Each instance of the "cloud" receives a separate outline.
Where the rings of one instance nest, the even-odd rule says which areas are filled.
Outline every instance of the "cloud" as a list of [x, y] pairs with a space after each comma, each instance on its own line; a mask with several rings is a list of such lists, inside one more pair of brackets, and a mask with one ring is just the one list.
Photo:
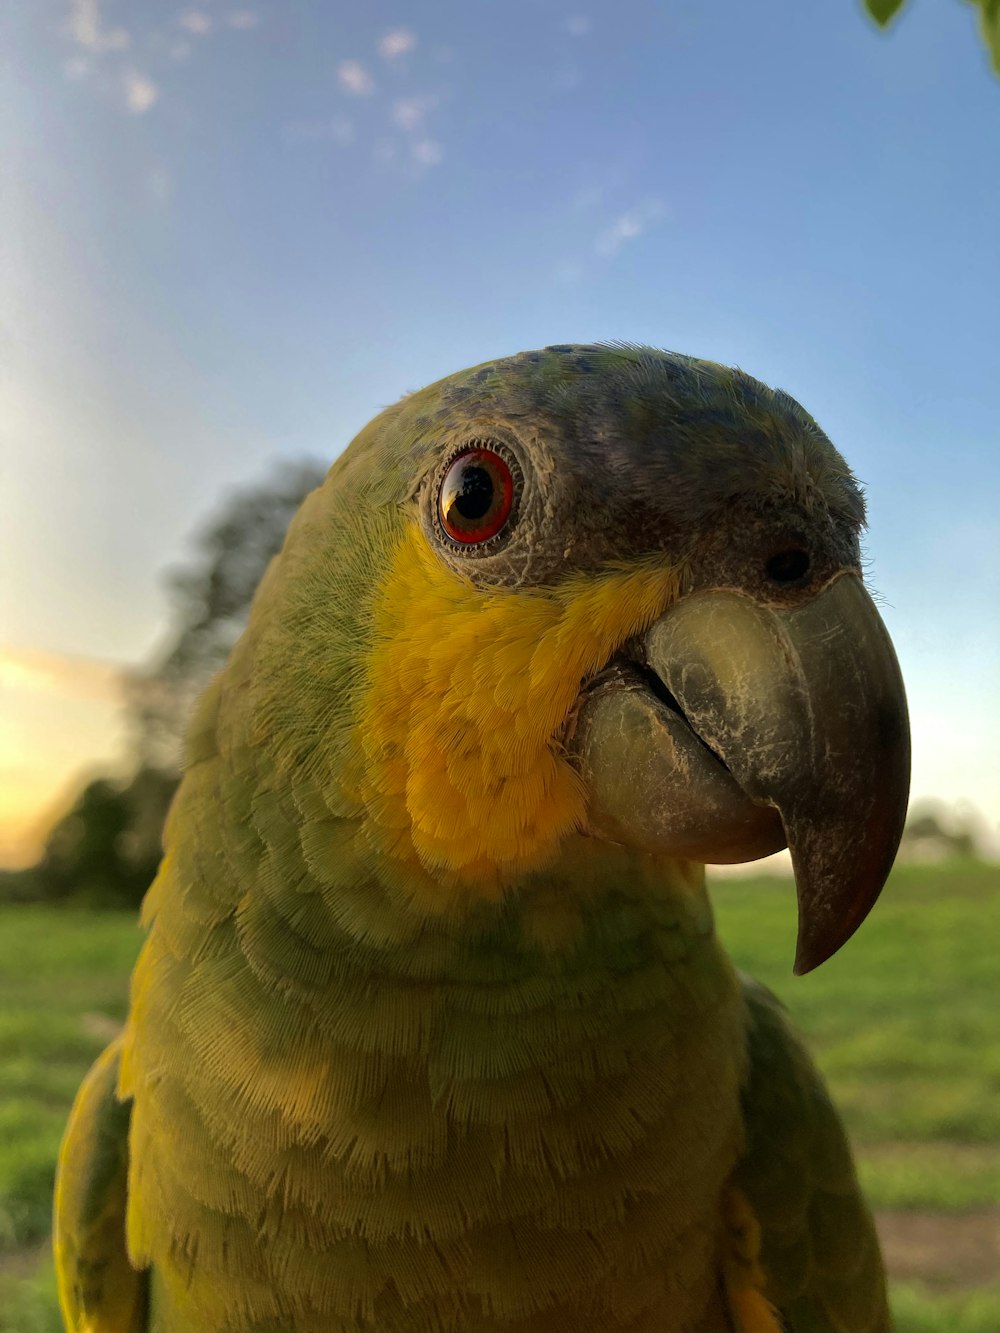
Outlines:
[[393, 104], [391, 118], [396, 127], [412, 138], [409, 147], [409, 160], [421, 169], [439, 165], [444, 159], [444, 147], [426, 133], [424, 122], [429, 112], [438, 105], [441, 99], [436, 95], [419, 95], [410, 98], [400, 99]]
[[611, 257], [618, 253], [624, 245], [640, 237], [654, 224], [664, 216], [665, 208], [661, 201], [653, 199], [644, 202], [614, 219], [611, 224], [600, 233], [595, 242], [594, 247], [596, 253], [606, 257]]
[[66, 78], [73, 80], [79, 80], [87, 76], [90, 71], [90, 62], [85, 57], [75, 56], [63, 61], [63, 71]]
[[260, 21], [259, 15], [251, 10], [244, 9], [229, 12], [226, 16], [225, 21], [229, 27], [238, 30], [244, 31], [254, 28]]
[[[442, 101], [441, 94], [415, 93], [391, 100], [385, 110], [391, 127], [369, 143], [374, 162], [387, 165], [393, 162], [411, 179], [442, 162], [445, 155], [444, 147], [428, 133], [428, 115]], [[294, 121], [286, 125], [285, 133], [292, 140], [348, 144], [356, 141], [355, 123], [346, 116], [323, 120]], [[371, 65], [357, 59], [347, 59], [338, 65], [336, 75], [342, 91], [352, 97], [367, 97], [378, 92]], [[376, 43], [377, 54], [385, 61], [392, 62], [414, 49], [418, 41], [408, 28], [399, 27], [383, 33]]]
[[124, 77], [125, 98], [127, 109], [133, 114], [144, 114], [155, 104], [159, 97], [159, 90], [154, 82], [146, 76], [134, 71], [127, 71]]
[[580, 38], [589, 35], [592, 29], [592, 21], [589, 16], [582, 14], [575, 14], [567, 17], [564, 21], [562, 26], [567, 33], [574, 37]]
[[431, 96], [419, 96], [411, 98], [397, 100], [392, 107], [392, 121], [401, 129], [407, 132], [414, 132], [420, 127], [427, 113], [437, 105], [438, 98]]
[[386, 60], [394, 60], [412, 50], [416, 44], [416, 35], [411, 31], [404, 28], [398, 28], [386, 32], [378, 41], [377, 48], [380, 56]]
[[72, 0], [70, 17], [68, 21], [67, 30], [70, 37], [80, 45], [95, 53], [124, 50], [130, 44], [130, 36], [126, 29], [120, 26], [105, 27], [102, 22], [97, 0]]
[[202, 10], [190, 9], [180, 14], [178, 21], [181, 27], [194, 36], [204, 36], [209, 34], [213, 27], [213, 21], [209, 14]]
[[22, 689], [83, 699], [120, 702], [123, 672], [119, 666], [103, 661], [37, 650], [0, 647], [0, 686], [13, 690]]
[[413, 144], [411, 151], [412, 159], [421, 166], [430, 167], [440, 164], [444, 157], [444, 149], [439, 143], [430, 139], [423, 139]]
[[337, 78], [343, 90], [352, 96], [368, 96], [374, 91], [374, 81], [365, 66], [356, 60], [349, 60], [341, 63], [337, 70]]
[[[569, 254], [557, 263], [552, 273], [553, 281], [563, 285], [572, 285], [580, 282], [587, 277], [595, 263], [594, 255], [603, 260], [610, 260], [626, 245], [639, 238], [666, 215], [667, 210], [661, 199], [649, 198], [612, 218], [610, 222], [598, 232], [590, 248], [590, 254]], [[590, 212], [598, 207], [607, 192], [605, 186], [588, 186], [577, 194], [571, 203], [576, 211]]]
[[0, 691], [4, 695], [0, 715], [0, 864], [27, 864], [36, 858], [55, 815], [63, 814], [71, 798], [64, 789], [71, 783], [73, 796], [79, 790], [82, 765], [107, 773], [125, 768], [126, 725], [123, 710], [123, 667], [108, 662], [33, 649], [0, 647]]

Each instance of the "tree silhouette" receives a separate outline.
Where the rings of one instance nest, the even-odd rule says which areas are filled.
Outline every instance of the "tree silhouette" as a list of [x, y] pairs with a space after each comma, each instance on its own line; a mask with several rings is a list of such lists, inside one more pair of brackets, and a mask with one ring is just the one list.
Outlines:
[[220, 669], [243, 629], [255, 589], [272, 557], [280, 550], [288, 524], [306, 494], [323, 481], [324, 469], [314, 461], [280, 464], [268, 481], [236, 492], [196, 539], [193, 560], [168, 575], [175, 608], [167, 645], [152, 666], [132, 673], [125, 685], [133, 729], [136, 758], [140, 768], [179, 771], [185, 728], [194, 702], [213, 674]]
[[920, 859], [930, 856], [936, 859], [954, 858], [975, 859], [979, 854], [979, 843], [973, 824], [957, 812], [949, 812], [940, 808], [924, 808], [913, 811], [907, 821], [901, 843], [901, 856]]
[[32, 898], [47, 901], [68, 900], [91, 907], [136, 907], [155, 874], [160, 857], [160, 835], [163, 820], [178, 779], [172, 774], [145, 768], [124, 785], [101, 777], [92, 781], [80, 793], [70, 811], [51, 829], [41, 861], [26, 875]]
[[70, 901], [96, 907], [136, 907], [154, 876], [160, 858], [162, 825], [179, 778], [184, 734], [192, 705], [211, 676], [221, 667], [244, 627], [253, 594], [271, 558], [280, 550], [288, 524], [305, 495], [323, 480], [324, 470], [317, 462], [279, 464], [268, 480], [235, 492], [196, 538], [193, 558], [168, 576], [174, 599], [174, 615], [166, 646], [151, 666], [133, 672], [126, 682], [136, 768], [127, 782], [101, 777], [88, 782], [67, 814], [51, 829], [41, 860], [27, 871], [0, 873], [0, 900]]

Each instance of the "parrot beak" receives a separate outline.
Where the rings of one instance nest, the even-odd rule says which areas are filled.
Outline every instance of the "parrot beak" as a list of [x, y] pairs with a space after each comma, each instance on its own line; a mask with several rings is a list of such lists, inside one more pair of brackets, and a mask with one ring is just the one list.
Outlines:
[[623, 654], [595, 681], [580, 710], [572, 744], [589, 790], [589, 831], [644, 849], [715, 863], [752, 860], [789, 846], [798, 890], [799, 925], [795, 972], [806, 973], [833, 955], [865, 919], [889, 874], [903, 829], [909, 786], [909, 727], [903, 682], [889, 636], [858, 575], [841, 571], [808, 601], [791, 607], [769, 605], [732, 590], [699, 591], [681, 599], [643, 636], [633, 660]]

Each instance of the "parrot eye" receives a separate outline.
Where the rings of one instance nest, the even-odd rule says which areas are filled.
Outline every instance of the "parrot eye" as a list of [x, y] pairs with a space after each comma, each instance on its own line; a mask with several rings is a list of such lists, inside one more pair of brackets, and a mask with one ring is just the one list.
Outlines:
[[494, 449], [477, 444], [462, 451], [451, 461], [441, 483], [438, 500], [438, 512], [441, 525], [449, 538], [463, 545], [474, 545], [488, 541], [501, 531], [511, 515], [514, 501], [514, 475], [510, 465], [503, 456]]
[[799, 548], [794, 548], [776, 553], [767, 561], [766, 572], [769, 579], [780, 584], [788, 584], [799, 581], [809, 572], [811, 562], [809, 555], [806, 551]]

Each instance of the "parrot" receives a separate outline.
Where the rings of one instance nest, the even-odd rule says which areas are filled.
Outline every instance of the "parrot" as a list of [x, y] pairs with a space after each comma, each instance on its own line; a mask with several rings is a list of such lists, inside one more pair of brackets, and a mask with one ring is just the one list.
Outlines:
[[718, 363], [627, 343], [556, 345], [483, 363], [402, 398], [364, 427], [301, 506], [255, 594], [245, 631], [192, 712], [182, 781], [165, 824], [163, 861], [141, 907], [145, 939], [133, 974], [127, 1023], [81, 1084], [59, 1153], [53, 1238], [62, 1317], [70, 1333], [877, 1333], [891, 1329], [883, 1261], [843, 1127], [819, 1073], [776, 997], [737, 970], [716, 935], [704, 868], [790, 850], [798, 908], [795, 972], [817, 968], [857, 930], [883, 888], [899, 844], [909, 788], [909, 726], [900, 666], [861, 571], [862, 490], [835, 446], [792, 396]]

